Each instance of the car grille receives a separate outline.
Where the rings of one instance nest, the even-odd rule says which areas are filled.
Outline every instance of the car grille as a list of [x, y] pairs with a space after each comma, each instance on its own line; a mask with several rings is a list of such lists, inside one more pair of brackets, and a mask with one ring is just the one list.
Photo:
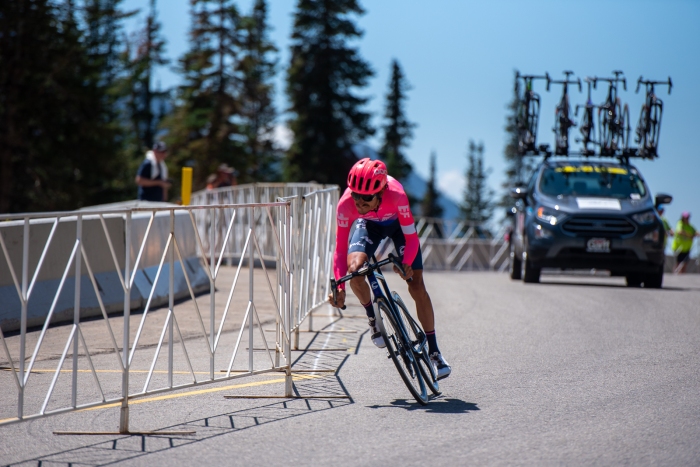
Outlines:
[[636, 227], [630, 222], [623, 218], [609, 218], [587, 217], [574, 217], [565, 222], [561, 227], [565, 232], [594, 237], [598, 236], [603, 237], [619, 237], [629, 235], [635, 233]]

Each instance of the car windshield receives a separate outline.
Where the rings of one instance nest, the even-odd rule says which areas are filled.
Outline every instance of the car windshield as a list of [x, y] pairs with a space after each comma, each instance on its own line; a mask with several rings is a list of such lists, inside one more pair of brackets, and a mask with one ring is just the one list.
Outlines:
[[549, 167], [544, 170], [540, 181], [540, 191], [544, 194], [552, 196], [605, 197], [623, 199], [639, 199], [646, 194], [644, 183], [636, 173], [623, 167], [618, 167], [591, 165], [567, 165], [563, 166]]

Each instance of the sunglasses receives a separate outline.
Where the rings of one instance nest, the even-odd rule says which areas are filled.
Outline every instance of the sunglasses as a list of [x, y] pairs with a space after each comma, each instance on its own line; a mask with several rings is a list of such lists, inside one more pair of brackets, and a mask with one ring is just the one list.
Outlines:
[[367, 202], [372, 202], [377, 195], [378, 194], [359, 194], [351, 191], [351, 195], [353, 199], [357, 201], [361, 200]]

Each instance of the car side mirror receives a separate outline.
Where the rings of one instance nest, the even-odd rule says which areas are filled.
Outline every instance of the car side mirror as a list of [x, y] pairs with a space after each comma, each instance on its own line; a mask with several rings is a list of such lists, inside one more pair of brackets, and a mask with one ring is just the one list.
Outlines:
[[655, 202], [655, 206], [659, 207], [657, 206], [664, 204], [670, 204], [672, 201], [673, 197], [670, 195], [663, 193], [659, 193], [656, 195]]
[[528, 192], [527, 188], [523, 187], [515, 187], [510, 190], [510, 196], [516, 199], [524, 199], [528, 196]]

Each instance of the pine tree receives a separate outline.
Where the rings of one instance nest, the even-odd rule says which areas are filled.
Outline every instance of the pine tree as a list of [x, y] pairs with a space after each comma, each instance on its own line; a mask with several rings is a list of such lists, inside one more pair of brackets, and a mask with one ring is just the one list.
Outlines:
[[156, 106], [168, 100], [169, 95], [168, 91], [155, 90], [153, 80], [154, 71], [156, 67], [165, 65], [169, 62], [165, 56], [165, 41], [160, 34], [161, 25], [157, 19], [156, 0], [150, 0], [148, 15], [144, 27], [135, 34], [128, 42], [128, 46], [124, 53], [123, 60], [126, 64], [128, 72], [122, 83], [122, 94], [126, 95], [127, 109], [127, 117], [132, 138], [130, 142], [132, 154], [138, 154], [139, 158], [143, 157], [143, 149], [149, 149], [153, 146], [160, 121], [156, 112]]
[[242, 173], [246, 172], [246, 157], [241, 143], [239, 89], [239, 80], [235, 73], [240, 53], [240, 14], [231, 0], [191, 0], [192, 25], [190, 32], [190, 49], [179, 59], [179, 67], [184, 83], [178, 87], [175, 108], [172, 114], [165, 119], [163, 125], [168, 133], [166, 140], [169, 144], [170, 155], [167, 161], [170, 167], [194, 165], [193, 188], [203, 187], [209, 173], [214, 172], [219, 163], [226, 163], [235, 167]]
[[106, 165], [111, 175], [109, 200], [114, 201], [133, 197], [135, 193], [133, 181], [135, 170], [134, 164], [129, 164], [129, 154], [124, 150], [129, 140], [129, 122], [124, 118], [123, 111], [128, 94], [122, 83], [128, 74], [128, 65], [123, 59], [126, 48], [124, 39], [123, 20], [138, 13], [137, 11], [123, 12], [120, 6], [123, 0], [83, 0], [82, 15], [82, 37], [81, 41], [85, 48], [92, 73], [89, 77], [92, 86], [96, 88], [102, 104], [99, 109], [100, 119], [105, 128], [101, 140], [103, 159], [100, 163]]
[[483, 143], [476, 144], [470, 139], [467, 153], [468, 165], [466, 176], [466, 187], [464, 193], [464, 201], [461, 207], [465, 220], [478, 224], [483, 228], [483, 224], [491, 219], [493, 211], [493, 198], [494, 192], [487, 186], [487, 178], [490, 171], [485, 169], [483, 160], [484, 152], [484, 148]]
[[385, 161], [389, 173], [403, 183], [412, 171], [412, 167], [403, 152], [412, 136], [412, 130], [416, 125], [408, 121], [404, 112], [404, 102], [406, 98], [406, 93], [410, 88], [397, 60], [392, 61], [392, 71], [389, 86], [389, 90], [386, 97], [386, 106], [384, 117], [387, 122], [384, 126], [384, 138], [380, 153], [380, 157]]
[[436, 155], [434, 151], [430, 157], [430, 176], [424, 197], [421, 203], [421, 210], [422, 216], [436, 218], [441, 217], [443, 213], [443, 209], [438, 202], [439, 193], [436, 187]]
[[534, 169], [534, 165], [531, 158], [526, 159], [525, 157], [518, 154], [518, 141], [519, 133], [517, 125], [517, 116], [520, 99], [520, 87], [516, 70], [514, 84], [514, 94], [512, 99], [507, 106], [506, 123], [505, 127], [507, 144], [504, 149], [504, 156], [506, 160], [506, 177], [501, 186], [505, 191], [497, 204], [501, 207], [511, 207], [513, 204], [513, 199], [509, 194], [512, 187], [526, 183], [530, 175]]
[[107, 117], [105, 88], [98, 77], [101, 69], [88, 52], [72, 0], [57, 4], [48, 0], [17, 0], [10, 2], [0, 2], [0, 122], [0, 212], [15, 212], [63, 210], [115, 200], [114, 175], [119, 162], [114, 153], [115, 132]]
[[265, 0], [256, 0], [251, 15], [242, 18], [241, 27], [243, 35], [241, 43], [242, 55], [237, 67], [241, 77], [240, 103], [241, 107], [241, 129], [245, 143], [249, 173], [241, 174], [240, 181], [273, 181], [279, 178], [280, 152], [275, 148], [273, 138], [276, 113], [273, 103], [274, 88], [273, 81], [277, 65], [277, 49], [268, 38], [267, 7]]
[[357, 49], [348, 45], [348, 41], [360, 38], [362, 33], [352, 21], [350, 15], [365, 13], [356, 0], [298, 0], [292, 36], [291, 59], [287, 77], [287, 89], [292, 117], [289, 125], [295, 137], [285, 159], [285, 179], [289, 181], [306, 181], [313, 180], [323, 183], [334, 183], [344, 187], [348, 171], [356, 160], [351, 146], [375, 132], [370, 126], [370, 114], [361, 109], [369, 99], [355, 95], [353, 90], [366, 86], [372, 72], [368, 64], [361, 58]]

